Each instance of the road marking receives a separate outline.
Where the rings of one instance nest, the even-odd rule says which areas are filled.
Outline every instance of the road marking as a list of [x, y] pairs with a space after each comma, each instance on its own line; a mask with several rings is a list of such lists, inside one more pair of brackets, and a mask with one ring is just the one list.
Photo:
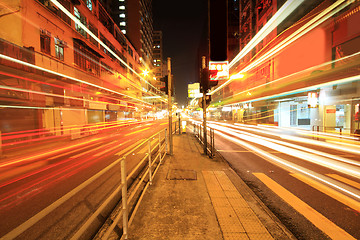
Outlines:
[[310, 178], [301, 174], [295, 173], [294, 174], [290, 174], [290, 175], [307, 184], [321, 192], [350, 207], [359, 212], [360, 212], [360, 202], [357, 201], [329, 187]]
[[134, 134], [144, 131], [150, 129], [150, 127], [146, 128], [133, 132], [126, 134], [123, 136], [128, 136]]
[[360, 189], [360, 183], [354, 181], [338, 175], [336, 174], [325, 174], [328, 176], [335, 179], [345, 183], [354, 187]]
[[263, 173], [252, 173], [261, 181], [275, 193], [296, 210], [327, 235], [332, 239], [337, 239], [341, 240], [350, 239], [356, 239], [321, 214], [300, 199], [286, 189], [280, 185]]

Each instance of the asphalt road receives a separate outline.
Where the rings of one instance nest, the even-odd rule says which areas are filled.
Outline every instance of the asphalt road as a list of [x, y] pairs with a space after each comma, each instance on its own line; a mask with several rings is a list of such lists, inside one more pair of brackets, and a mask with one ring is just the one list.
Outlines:
[[[66, 239], [70, 237], [120, 183], [120, 166], [116, 165], [103, 175], [69, 199], [61, 203], [65, 195], [117, 160], [128, 151], [145, 139], [167, 127], [167, 121], [152, 121], [138, 122], [134, 124], [112, 128], [94, 135], [75, 140], [49, 144], [35, 150], [23, 149], [25, 154], [21, 154], [21, 149], [5, 158], [0, 158], [0, 239], [11, 239], [13, 235], [20, 239]], [[95, 234], [98, 228], [117, 202], [113, 202], [103, 212], [85, 237], [89, 238]], [[145, 154], [145, 150], [140, 150], [126, 159], [128, 173]], [[44, 211], [48, 213], [40, 215]]]
[[360, 239], [360, 157], [359, 152], [360, 146], [358, 142], [334, 136], [312, 136], [311, 133], [267, 126], [247, 126], [210, 122], [208, 126], [215, 128], [215, 145], [220, 154], [227, 160], [240, 176], [269, 208], [298, 239], [325, 239], [334, 238], [343, 239]]

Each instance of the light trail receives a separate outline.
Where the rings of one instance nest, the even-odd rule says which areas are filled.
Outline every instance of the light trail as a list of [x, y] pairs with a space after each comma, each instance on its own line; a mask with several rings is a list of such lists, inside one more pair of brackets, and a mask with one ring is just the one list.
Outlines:
[[[121, 74], [117, 73], [119, 72], [112, 71], [104, 66], [102, 67], [106, 68], [109, 71], [116, 75], [121, 75], [123, 79], [129, 83], [132, 86], [139, 90], [139, 91], [154, 95], [155, 95], [155, 93], [147, 91], [145, 91], [134, 82], [130, 79]], [[31, 20], [27, 19], [26, 20], [23, 16], [19, 16], [25, 21], [26, 21], [36, 28], [38, 28], [38, 25], [32, 22]], [[8, 10], [13, 12], [17, 12], [17, 11], [8, 6], [3, 4], [4, 3], [0, 3], [1, 6], [8, 9]], [[93, 59], [86, 56], [88, 60], [100, 65], [101, 65], [101, 62], [98, 62]], [[136, 73], [135, 70], [126, 64], [125, 64], [127, 68]], [[139, 75], [137, 76], [139, 76], [141, 80], [148, 82]], [[166, 102], [166, 99], [163, 99], [161, 96], [161, 101]], [[71, 48], [75, 51], [77, 50], [75, 49]], [[118, 57], [117, 54], [116, 57]], [[99, 39], [98, 40], [101, 42]], [[84, 53], [79, 53], [82, 54]], [[152, 84], [151, 86], [153, 87]]]
[[[360, 167], [360, 162], [341, 157], [324, 152], [305, 147], [290, 143], [270, 138], [268, 138], [253, 134], [243, 131], [239, 131], [235, 130], [235, 132], [242, 134], [245, 134], [252, 137], [279, 144], [286, 146], [306, 152], [314, 154], [339, 161], [342, 162]], [[261, 133], [265, 133], [263, 131], [255, 129], [249, 129], [245, 127], [234, 126], [229, 124], [226, 124], [225, 126], [233, 128], [246, 130], [250, 130]], [[298, 142], [306, 143], [308, 144], [317, 145], [317, 141], [307, 141], [311, 139], [298, 138], [303, 140]], [[282, 134], [276, 135], [278, 136], [285, 139], [292, 136], [290, 136]], [[297, 154], [293, 154], [293, 155], [302, 157], [306, 157], [307, 156], [302, 156]], [[307, 154], [309, 160], [312, 159], [312, 156], [308, 155]], [[275, 135], [272, 133], [266, 133], [273, 136]], [[291, 155], [289, 150], [288, 152], [287, 150], [288, 155]]]
[[41, 67], [37, 66], [33, 64], [22, 61], [2, 54], [0, 54], [0, 58], [17, 63], [36, 69], [42, 71], [56, 75], [62, 77], [72, 80], [76, 82], [82, 83], [86, 85], [100, 89], [119, 95], [133, 99], [137, 101], [142, 102], [145, 104], [150, 105], [150, 104], [144, 101], [134, 97], [115, 91], [111, 89], [100, 86], [80, 79], [65, 75], [65, 74], [60, 73]]
[[[0, 74], [5, 76], [20, 79], [26, 81], [33, 82], [62, 89], [66, 90], [73, 91], [71, 88], [55, 84], [53, 84], [37, 80], [28, 78], [21, 76], [8, 73], [0, 71]], [[125, 102], [127, 103], [131, 103], [140, 107], [149, 107], [142, 104], [132, 102], [117, 98], [112, 97], [105, 95], [101, 95], [101, 97], [112, 100]], [[82, 93], [86, 93], [93, 96], [98, 96], [97, 94], [93, 92], [89, 92], [90, 89], [85, 88], [81, 86], [76, 86], [82, 91], [78, 91], [76, 92]], [[132, 108], [136, 108], [134, 106], [126, 105], [126, 107]], [[108, 103], [116, 105], [115, 103], [105, 101]], [[92, 101], [94, 100], [89, 99], [85, 101]], [[64, 97], [66, 96], [60, 95], [58, 95]], [[82, 100], [80, 99], [75, 99], [78, 100]], [[4, 86], [2, 85], [0, 85], [0, 86]]]
[[[237, 74], [243, 74], [262, 64], [262, 63], [266, 61], [280, 51], [316, 27], [352, 3], [350, 1], [342, 0], [338, 0], [333, 4], [329, 7], [320, 13], [293, 33], [288, 37], [263, 55], [238, 72]], [[233, 81], [233, 79], [230, 79], [209, 93], [211, 95], [218, 91]]]
[[297, 8], [305, 1], [303, 0], [287, 0], [283, 5], [270, 19], [260, 30], [250, 41], [238, 54], [229, 64], [229, 68], [231, 68], [247, 54], [261, 41], [273, 30], [281, 23]]
[[143, 81], [153, 88], [156, 89], [158, 89], [155, 87], [145, 79], [138, 73], [132, 68], [121, 58], [114, 52], [105, 44], [94, 34], [78, 19], [73, 15], [64, 7], [56, 0], [49, 0], [56, 6], [65, 14], [79, 26], [85, 31], [103, 47], [130, 70]]
[[346, 186], [339, 182], [319, 174], [290, 162], [278, 157], [271, 154], [265, 151], [250, 144], [245, 142], [221, 132], [216, 132], [216, 134], [251, 151], [255, 154], [267, 160], [288, 171], [293, 172], [298, 172], [317, 180], [345, 193], [359, 200], [360, 200], [360, 195], [357, 190], [353, 189], [352, 187]]

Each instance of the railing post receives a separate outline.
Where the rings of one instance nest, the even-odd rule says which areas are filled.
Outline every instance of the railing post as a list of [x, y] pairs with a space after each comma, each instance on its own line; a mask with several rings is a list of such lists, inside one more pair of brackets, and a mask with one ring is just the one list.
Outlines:
[[125, 161], [126, 159], [125, 156], [121, 162], [121, 175], [122, 193], [122, 201], [123, 219], [123, 233], [124, 239], [128, 239], [128, 216], [127, 197], [127, 189], [126, 172], [126, 168]]
[[167, 132], [167, 128], [165, 128], [165, 137], [166, 151], [165, 149], [167, 155], [168, 152], [168, 141]]
[[212, 133], [213, 137], [212, 140], [213, 140], [212, 144], [212, 148], [213, 158], [215, 155], [215, 140], [214, 129], [212, 129]]
[[151, 164], [152, 166], [151, 159], [151, 140], [149, 140], [148, 143], [148, 160], [149, 164], [148, 162], [149, 168], [149, 180], [151, 186], [152, 184], [152, 175]]
[[161, 151], [161, 130], [159, 133], [159, 150], [160, 164], [162, 160]]

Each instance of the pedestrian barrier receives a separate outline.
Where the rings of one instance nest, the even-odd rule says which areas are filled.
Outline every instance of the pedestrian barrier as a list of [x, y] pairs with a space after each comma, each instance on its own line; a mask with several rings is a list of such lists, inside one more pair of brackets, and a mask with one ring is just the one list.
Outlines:
[[[121, 183], [112, 193], [88, 219], [73, 236], [71, 239], [79, 239], [100, 215], [110, 202], [115, 198], [121, 194], [121, 199], [118, 204], [97, 234], [93, 239], [100, 239], [104, 240], [115, 234], [116, 234], [123, 239], [128, 239], [128, 229], [134, 217], [139, 205], [148, 186], [152, 184], [152, 180], [167, 152], [168, 147], [167, 128], [155, 134], [132, 149], [119, 159], [117, 160], [117, 164], [120, 164], [121, 178]], [[147, 152], [141, 160], [131, 172], [127, 174], [126, 159], [137, 151], [146, 147]], [[116, 231], [114, 229], [122, 227], [122, 232]], [[137, 181], [129, 181], [132, 179], [137, 179]], [[122, 218], [121, 227], [119, 225]], [[142, 186], [144, 182], [146, 186]], [[136, 199], [135, 196], [139, 196]], [[131, 212], [129, 211], [131, 207]]]
[[[207, 138], [207, 144], [206, 146], [207, 152], [206, 154], [211, 158], [213, 158], [215, 155], [215, 140], [214, 129], [209, 127], [208, 126], [206, 130]], [[202, 145], [204, 145], [204, 134], [203, 125], [199, 123], [193, 122], [192, 121], [193, 127], [193, 133], [195, 137], [199, 140]]]

